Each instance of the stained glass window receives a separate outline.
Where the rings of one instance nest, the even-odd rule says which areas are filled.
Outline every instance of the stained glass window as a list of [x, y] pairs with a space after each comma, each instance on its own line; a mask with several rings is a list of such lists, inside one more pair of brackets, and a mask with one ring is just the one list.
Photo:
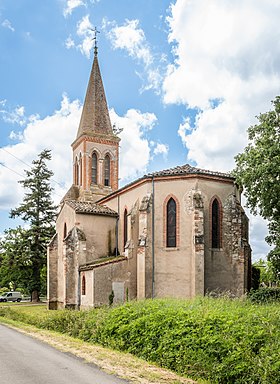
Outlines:
[[124, 233], [123, 231], [124, 235], [124, 243], [123, 247], [124, 245], [124, 249], [127, 241], [127, 209], [125, 209], [124, 214], [124, 222], [123, 226], [124, 225], [123, 229]]
[[82, 295], [85, 295], [86, 293], [86, 280], [84, 275], [82, 278]]
[[93, 184], [97, 184], [97, 157], [96, 153], [93, 153], [92, 158], [92, 169], [91, 180]]
[[217, 199], [214, 199], [213, 203], [212, 204], [212, 248], [220, 248], [220, 208], [219, 203]]
[[167, 228], [166, 246], [169, 247], [176, 247], [176, 203], [174, 199], [170, 198], [167, 204], [167, 216], [166, 214], [167, 220], [166, 222], [167, 226], [166, 230]]
[[110, 186], [110, 159], [109, 155], [107, 155], [105, 156], [104, 165], [104, 185], [106, 186]]

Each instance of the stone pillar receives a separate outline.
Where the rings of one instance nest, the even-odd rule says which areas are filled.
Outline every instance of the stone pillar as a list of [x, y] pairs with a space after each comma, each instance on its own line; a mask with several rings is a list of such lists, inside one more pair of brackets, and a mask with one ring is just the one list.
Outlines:
[[127, 240], [125, 245], [124, 243], [124, 254], [128, 259], [132, 258], [132, 251], [134, 247], [132, 236], [132, 227], [131, 216], [131, 212], [127, 214]]
[[74, 227], [68, 235], [65, 241], [64, 271], [65, 279], [65, 293], [64, 304], [65, 308], [74, 309], [78, 309], [80, 302], [80, 292], [79, 269], [79, 265], [84, 263], [83, 262], [86, 258], [86, 239], [84, 234], [78, 227]]
[[223, 220], [224, 222], [226, 243], [224, 247], [231, 263], [232, 277], [232, 286], [230, 289], [234, 295], [241, 296], [250, 286], [250, 281], [249, 283], [251, 268], [251, 249], [248, 240], [248, 220], [240, 203], [234, 194], [231, 194], [228, 198], [225, 204], [225, 212]]
[[137, 299], [145, 299], [146, 295], [145, 286], [145, 246], [143, 246], [139, 245], [137, 251]]
[[103, 158], [99, 158], [98, 163], [97, 181], [97, 184], [100, 185], [104, 185], [104, 176], [103, 163], [104, 159]]
[[57, 308], [57, 302], [58, 298], [57, 298], [58, 270], [57, 266], [58, 258], [58, 236], [56, 232], [49, 244], [47, 250], [47, 295], [48, 309], [52, 310]]
[[[148, 239], [147, 232], [151, 233], [151, 229], [149, 224], [150, 212], [151, 198], [151, 194], [145, 196], [142, 200], [139, 210], [139, 235], [137, 251], [137, 299], [152, 298], [152, 269], [151, 250], [151, 246], [152, 236]], [[149, 247], [147, 246], [149, 241]]]
[[193, 275], [194, 277], [192, 290], [193, 296], [204, 295], [204, 221], [203, 200], [200, 191], [196, 191], [193, 195], [193, 250]]

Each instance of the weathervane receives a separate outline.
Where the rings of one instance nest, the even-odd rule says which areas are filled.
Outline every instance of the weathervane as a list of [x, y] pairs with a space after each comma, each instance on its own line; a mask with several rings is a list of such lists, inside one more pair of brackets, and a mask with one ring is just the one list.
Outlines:
[[96, 26], [95, 25], [94, 29], [90, 29], [92, 32], [93, 30], [94, 36], [92, 40], [94, 40], [94, 55], [97, 56], [98, 47], [97, 46], [97, 33], [100, 33], [100, 31], [98, 31]]

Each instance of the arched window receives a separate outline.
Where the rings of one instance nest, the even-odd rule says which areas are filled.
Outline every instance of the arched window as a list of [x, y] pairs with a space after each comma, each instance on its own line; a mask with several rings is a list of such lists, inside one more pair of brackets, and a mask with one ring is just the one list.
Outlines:
[[106, 186], [110, 186], [110, 159], [109, 155], [107, 155], [105, 156], [104, 165], [104, 185]]
[[67, 235], [67, 226], [65, 222], [64, 225], [63, 238], [65, 239]]
[[124, 249], [127, 241], [127, 223], [128, 225], [127, 220], [127, 209], [125, 209], [123, 219], [124, 219], [123, 228], [123, 233], [124, 241], [123, 245]]
[[86, 280], [84, 275], [83, 274], [82, 281], [82, 295], [86, 295]]
[[91, 181], [93, 184], [97, 184], [97, 157], [96, 153], [94, 153], [92, 154], [92, 158], [91, 175]]
[[211, 228], [212, 235], [211, 244], [212, 248], [220, 248], [221, 246], [221, 212], [220, 205], [217, 199], [215, 198], [212, 203], [211, 212], [211, 223], [212, 221]]
[[76, 157], [74, 168], [75, 181], [75, 185], [79, 185], [79, 165], [78, 160]]
[[80, 153], [79, 162], [79, 185], [82, 185], [82, 156]]
[[176, 203], [174, 199], [170, 198], [167, 204], [166, 209], [166, 246], [169, 247], [176, 247]]

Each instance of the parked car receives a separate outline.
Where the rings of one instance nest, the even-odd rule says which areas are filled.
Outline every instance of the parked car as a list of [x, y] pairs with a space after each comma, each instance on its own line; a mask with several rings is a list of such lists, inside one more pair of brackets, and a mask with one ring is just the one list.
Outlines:
[[22, 300], [22, 296], [20, 292], [5, 292], [4, 294], [0, 296], [0, 302], [5, 302], [9, 301], [16, 302], [20, 302]]

